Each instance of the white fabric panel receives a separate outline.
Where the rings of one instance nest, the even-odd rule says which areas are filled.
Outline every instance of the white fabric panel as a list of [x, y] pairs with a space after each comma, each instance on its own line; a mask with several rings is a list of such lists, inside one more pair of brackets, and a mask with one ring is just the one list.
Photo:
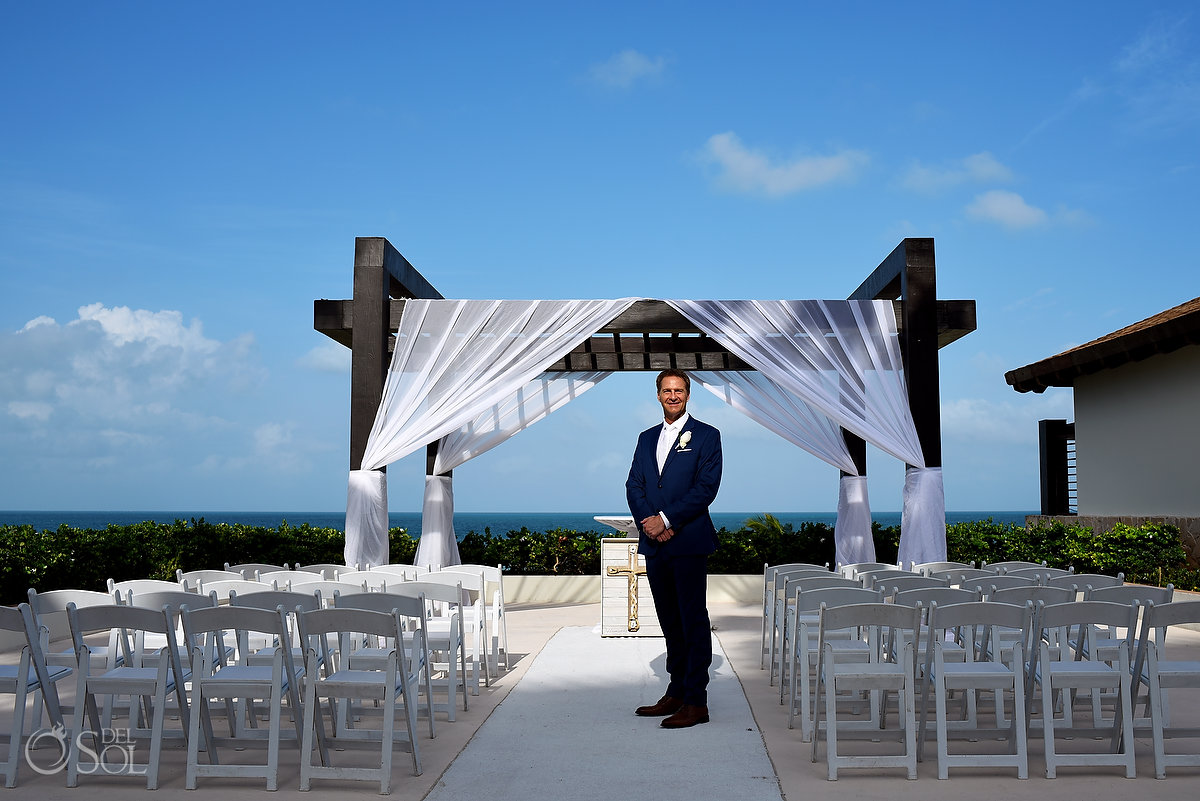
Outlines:
[[462, 564], [453, 527], [453, 492], [452, 477], [443, 475], [426, 476], [422, 516], [422, 533], [414, 559], [414, 564], [426, 566], [433, 571], [452, 565]]
[[872, 532], [872, 521], [868, 495], [867, 477], [852, 475], [840, 477], [837, 516], [835, 527], [835, 558], [838, 565], [877, 561]]
[[379, 470], [352, 470], [349, 475], [344, 555], [346, 565], [352, 567], [366, 565], [388, 564], [389, 559], [388, 526], [388, 514], [386, 488], [386, 474]]
[[470, 424], [442, 438], [435, 461], [434, 476], [427, 476], [422, 514], [422, 532], [417, 551], [416, 563], [434, 568], [460, 563], [457, 541], [453, 526], [453, 495], [451, 477], [445, 474], [500, 444], [515, 434], [539, 421], [593, 387], [610, 374], [606, 372], [570, 372], [558, 374], [544, 374], [518, 390], [512, 397], [494, 405]]
[[495, 403], [471, 423], [443, 437], [440, 442], [433, 473], [442, 475], [502, 443], [515, 434], [539, 421], [581, 395], [611, 374], [607, 372], [579, 372], [543, 374], [503, 401]]
[[786, 440], [842, 471], [855, 476], [858, 472], [838, 425], [825, 415], [759, 372], [743, 371], [689, 371], [689, 375], [723, 401]]
[[[613, 300], [437, 300], [415, 299], [406, 302], [380, 406], [370, 433], [361, 466], [364, 470], [381, 467], [471, 423], [498, 403], [504, 403], [549, 366], [634, 303], [635, 297]], [[355, 528], [355, 543], [386, 537], [386, 489], [383, 494], [384, 524], [377, 530], [378, 518], [350, 521], [350, 513], [365, 508], [353, 500], [357, 484], [350, 482], [347, 529]]]
[[855, 434], [910, 465], [924, 466], [923, 456], [908, 403], [893, 307], [891, 301], [714, 301], [672, 300], [666, 301], [708, 335], [775, 382]]
[[612, 300], [407, 300], [380, 408], [367, 443], [362, 464], [364, 469], [384, 466], [474, 421], [492, 406], [505, 401], [556, 361], [630, 306], [636, 298]]
[[944, 490], [942, 469], [938, 467], [926, 468], [909, 467], [906, 471], [901, 526], [902, 534], [899, 546], [898, 562], [905, 566], [933, 561], [945, 561], [947, 557]]

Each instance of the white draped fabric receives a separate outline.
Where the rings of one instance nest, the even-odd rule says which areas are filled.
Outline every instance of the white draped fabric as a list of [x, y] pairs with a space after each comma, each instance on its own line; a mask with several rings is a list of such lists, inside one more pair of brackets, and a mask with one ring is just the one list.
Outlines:
[[826, 415], [818, 411], [795, 395], [785, 390], [761, 372], [748, 371], [690, 371], [689, 375], [711, 393], [776, 434], [843, 472], [856, 475], [858, 471], [850, 454], [839, 426]]
[[440, 442], [433, 473], [442, 475], [502, 443], [520, 431], [534, 424], [594, 387], [612, 373], [599, 371], [543, 374], [502, 401], [493, 404], [468, 425], [443, 437]]
[[[855, 478], [858, 471], [844, 439], [841, 428], [828, 417], [777, 384], [762, 373], [747, 371], [696, 371], [689, 374], [706, 389], [736, 409], [783, 438]], [[870, 514], [865, 477], [852, 485], [856, 490], [847, 493], [847, 481], [843, 476], [839, 489], [838, 513], [835, 530], [839, 562], [844, 554], [870, 552], [871, 557], [853, 561], [874, 561], [874, 553]]]
[[[386, 473], [376, 470], [352, 470], [349, 475], [347, 510], [346, 546], [344, 550], [345, 561], [348, 566], [361, 567], [388, 563], [389, 557]], [[376, 532], [368, 538], [358, 533], [364, 531]], [[351, 536], [351, 521], [355, 524], [356, 537]], [[355, 548], [349, 547], [353, 539]]]
[[453, 527], [453, 490], [451, 477], [443, 475], [426, 476], [426, 481], [422, 514], [422, 531], [413, 564], [424, 565], [435, 571], [451, 565], [462, 564]]
[[835, 527], [835, 559], [837, 564], [841, 565], [876, 561], [876, 556], [872, 533], [872, 523], [868, 495], [867, 477], [851, 475], [840, 477], [837, 516]]
[[943, 476], [941, 467], [918, 468], [910, 466], [906, 471], [901, 527], [902, 534], [899, 547], [898, 562], [905, 566], [933, 561], [944, 561], [947, 557]]
[[763, 374], [849, 430], [888, 453], [912, 465], [924, 466], [922, 451], [909, 408], [893, 308], [891, 301], [708, 301], [674, 300], [666, 301], [708, 335]]
[[[909, 406], [893, 306], [890, 301], [716, 301], [668, 300], [670, 304], [705, 333], [787, 391], [805, 401], [843, 427], [910, 465], [925, 468], [924, 458]], [[904, 506], [923, 510], [911, 519], [916, 528], [910, 532], [902, 526], [902, 552], [905, 538], [912, 536], [920, 543], [940, 536], [944, 548], [944, 496], [939, 483], [905, 480]], [[936, 508], [943, 508], [941, 524], [936, 523]]]
[[[361, 466], [363, 471], [374, 471], [477, 420], [495, 405], [505, 403], [546, 368], [630, 306], [636, 298], [610, 300], [407, 300], [381, 402], [367, 444]], [[386, 488], [370, 500], [357, 494], [365, 482], [355, 479], [352, 470], [347, 508], [345, 559], [348, 563], [380, 563], [368, 558], [387, 553], [387, 513]]]
[[495, 447], [520, 431], [536, 423], [593, 387], [610, 374], [606, 372], [569, 372], [557, 374], [543, 374], [503, 402], [495, 404], [470, 424], [443, 437], [440, 442], [432, 476], [427, 475], [422, 516], [422, 532], [414, 563], [434, 569], [461, 563], [453, 523], [453, 489], [450, 471]]

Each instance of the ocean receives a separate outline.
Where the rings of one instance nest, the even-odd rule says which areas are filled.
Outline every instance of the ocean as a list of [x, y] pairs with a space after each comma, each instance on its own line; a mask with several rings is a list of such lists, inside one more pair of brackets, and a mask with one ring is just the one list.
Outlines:
[[[169, 523], [179, 520], [203, 519], [211, 523], [221, 522], [274, 528], [284, 521], [293, 526], [304, 524], [345, 530], [345, 512], [242, 512], [198, 511], [0, 511], [0, 525], [32, 525], [36, 530], [55, 529], [64, 524], [76, 528], [104, 529], [108, 524], [125, 525], [147, 521]], [[517, 513], [511, 512], [455, 512], [455, 531], [459, 538], [472, 531], [483, 533], [488, 528], [494, 535], [519, 530], [524, 527], [534, 532], [560, 529], [589, 531], [617, 537], [617, 531], [593, 520], [595, 514], [628, 515], [623, 509], [606, 513], [558, 512]], [[967, 522], [990, 519], [998, 523], [1024, 524], [1025, 516], [1037, 512], [1029, 511], [947, 511], [947, 523]], [[831, 512], [770, 512], [783, 522], [796, 526], [804, 522], [836, 523], [836, 514]], [[389, 514], [390, 527], [406, 528], [415, 539], [421, 534], [421, 514], [417, 512], [394, 512]], [[717, 527], [735, 530], [742, 528], [746, 520], [762, 512], [714, 512], [712, 516]], [[873, 520], [885, 527], [900, 524], [900, 512], [874, 512]]]

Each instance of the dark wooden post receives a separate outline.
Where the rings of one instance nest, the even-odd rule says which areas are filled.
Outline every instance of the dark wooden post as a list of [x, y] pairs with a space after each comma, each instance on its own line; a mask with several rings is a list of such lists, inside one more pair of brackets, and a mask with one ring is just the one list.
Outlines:
[[392, 298], [420, 298], [441, 299], [441, 294], [383, 237], [360, 237], [355, 240], [352, 317], [350, 469], [360, 469], [367, 442], [383, 393], [390, 357], [388, 344], [391, 329], [398, 325], [399, 319], [391, 320]]
[[938, 305], [936, 295], [936, 271], [933, 238], [905, 238], [849, 298], [857, 300], [901, 298], [902, 302], [900, 333], [900, 343], [910, 406], [926, 467], [940, 467], [942, 462], [941, 449], [939, 374], [938, 359]]
[[383, 392], [388, 365], [388, 328], [390, 307], [388, 287], [389, 277], [384, 268], [384, 240], [380, 238], [356, 238], [353, 280], [353, 333], [352, 344], [350, 429], [350, 469], [360, 469], [367, 442]]
[[[842, 434], [852, 459], [858, 470], [858, 476], [866, 476], [867, 466], [867, 458], [866, 441], [860, 437], [845, 429], [842, 429]], [[843, 477], [853, 475], [844, 471], [840, 471], [840, 475]]]

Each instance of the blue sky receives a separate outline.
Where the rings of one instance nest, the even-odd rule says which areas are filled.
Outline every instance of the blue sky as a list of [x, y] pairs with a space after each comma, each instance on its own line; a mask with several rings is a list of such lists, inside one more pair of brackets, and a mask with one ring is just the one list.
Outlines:
[[[446, 297], [844, 298], [906, 235], [935, 237], [940, 297], [977, 299], [979, 330], [941, 353], [945, 485], [950, 510], [1036, 509], [1038, 500], [1036, 420], [1072, 416], [1069, 390], [1020, 396], [1005, 385], [1002, 374], [1196, 297], [1200, 116], [1200, 23], [1190, 3], [821, 4], [627, 3], [4, 3], [0, 13], [0, 509], [333, 510], [344, 508], [348, 459], [349, 355], [311, 329], [314, 298], [350, 298], [354, 236], [386, 236]], [[583, 399], [454, 473], [459, 510], [619, 512], [634, 437], [659, 416], [650, 375], [615, 375]], [[717, 511], [821, 511], [835, 508], [837, 472], [699, 393], [691, 411], [723, 429], [727, 464]], [[424, 458], [415, 455], [388, 469], [392, 510], [419, 510]], [[874, 451], [869, 464], [873, 508], [898, 510], [903, 466]]]

